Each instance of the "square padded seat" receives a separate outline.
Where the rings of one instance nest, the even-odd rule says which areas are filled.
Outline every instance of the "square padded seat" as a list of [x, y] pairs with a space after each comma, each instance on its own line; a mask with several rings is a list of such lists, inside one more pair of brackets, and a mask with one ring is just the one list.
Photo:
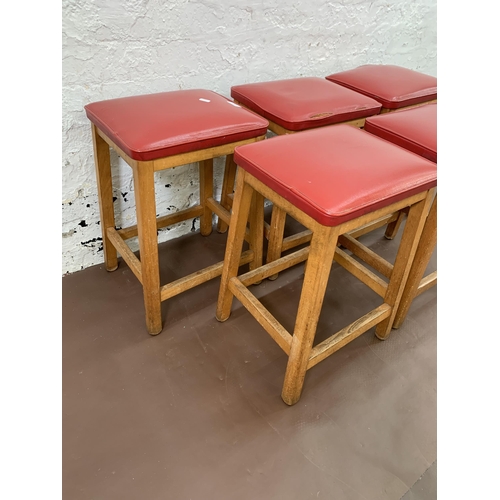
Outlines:
[[[436, 180], [436, 166], [386, 142], [347, 126], [340, 126], [296, 135], [293, 141], [277, 138], [263, 142], [259, 147], [240, 147], [235, 152], [235, 162], [282, 197], [323, 225], [334, 226], [396, 202], [417, 192], [434, 187]], [[424, 165], [429, 179], [428, 184], [423, 183], [422, 169]], [[331, 147], [331, 143], [337, 144], [336, 148]]]
[[398, 111], [393, 113], [380, 115], [369, 119], [365, 122], [365, 131], [387, 140], [434, 162], [437, 163], [437, 103], [431, 103], [414, 108]]
[[314, 77], [299, 78], [237, 85], [231, 88], [231, 96], [234, 100], [269, 120], [271, 130], [280, 135], [286, 132], [294, 132], [329, 125], [359, 120], [379, 113], [381, 106], [378, 102], [371, 98], [360, 95], [341, 86], [329, 86], [325, 79]]
[[419, 72], [395, 65], [365, 65], [353, 69], [329, 75], [325, 79], [370, 97], [381, 103], [383, 107], [382, 112], [420, 104], [426, 102], [437, 100], [437, 78]]
[[[375, 325], [377, 338], [385, 339], [389, 335], [437, 181], [437, 169], [434, 163], [354, 127], [339, 125], [274, 138], [260, 143], [238, 147], [235, 151], [235, 161], [239, 167], [234, 203], [216, 314], [220, 322], [229, 319], [234, 295], [289, 356], [282, 394], [283, 401], [290, 405], [299, 401], [306, 371]], [[237, 276], [251, 202], [257, 198], [269, 198], [276, 210], [289, 214], [312, 232], [311, 245], [262, 265], [262, 254], [254, 254], [251, 271]], [[366, 284], [382, 298], [382, 304], [314, 347], [313, 342], [332, 264], [334, 260]], [[409, 206], [409, 214], [397, 256], [387, 283], [339, 247], [342, 235], [404, 208]], [[289, 333], [252, 293], [249, 286], [307, 260], [293, 335]], [[250, 232], [255, 248], [261, 248], [256, 239], [263, 240], [263, 221], [259, 216], [251, 219]]]
[[[92, 125], [93, 140], [105, 264], [108, 271], [114, 271], [118, 266], [117, 251], [143, 285], [147, 328], [150, 334], [158, 334], [162, 329], [161, 302], [221, 274], [222, 262], [160, 287], [157, 229], [196, 217], [200, 217], [200, 233], [205, 236], [211, 233], [213, 212], [229, 224], [230, 212], [213, 198], [213, 158], [226, 155], [226, 166], [233, 164], [234, 147], [265, 139], [268, 121], [209, 90], [195, 89], [120, 98], [91, 103], [84, 108]], [[200, 199], [198, 204], [185, 210], [157, 218], [156, 210], [154, 172], [199, 161]], [[115, 229], [115, 221], [110, 156], [110, 147], [114, 149], [132, 169], [136, 204], [137, 225], [120, 229]], [[138, 235], [140, 261], [124, 241]]]
[[131, 158], [136, 160], [147, 161], [236, 142], [266, 134], [267, 121], [256, 115], [248, 112], [224, 97], [209, 90], [194, 89], [180, 91], [151, 94], [114, 99], [92, 103], [85, 106], [87, 117], [92, 122]]

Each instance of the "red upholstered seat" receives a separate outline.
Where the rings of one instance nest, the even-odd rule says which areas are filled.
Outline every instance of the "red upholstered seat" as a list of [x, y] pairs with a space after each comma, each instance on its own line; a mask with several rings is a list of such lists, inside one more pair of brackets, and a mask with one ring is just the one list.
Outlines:
[[402, 67], [391, 65], [365, 65], [354, 69], [329, 75], [326, 79], [373, 98], [382, 104], [385, 109], [396, 109], [437, 99], [437, 78]]
[[244, 109], [217, 93], [206, 90], [184, 90], [106, 100], [89, 104], [85, 108], [88, 118], [127, 154], [133, 159], [145, 161], [222, 145], [263, 135], [267, 132], [268, 123], [265, 119]]
[[341, 86], [333, 86], [322, 78], [312, 77], [301, 78], [246, 84], [231, 87], [231, 96], [243, 105], [288, 130], [297, 131], [348, 121], [375, 115], [379, 113], [381, 106], [377, 101], [349, 90]]
[[347, 125], [338, 125], [304, 132], [300, 134], [286, 135], [258, 143], [237, 147], [235, 151], [235, 162], [287, 200], [325, 226], [334, 226], [386, 206], [437, 185], [437, 169], [436, 164], [363, 131]]
[[437, 104], [432, 103], [414, 108], [388, 113], [367, 119], [365, 123], [365, 131], [376, 135], [430, 160], [437, 163]]

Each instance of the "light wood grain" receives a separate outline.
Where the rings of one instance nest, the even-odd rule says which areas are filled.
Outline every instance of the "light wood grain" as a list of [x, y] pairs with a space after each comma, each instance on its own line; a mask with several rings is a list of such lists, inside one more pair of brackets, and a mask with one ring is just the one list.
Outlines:
[[[180, 210], [172, 214], [156, 218], [156, 227], [159, 229], [173, 225], [183, 221], [193, 219], [202, 215], [204, 208], [199, 204], [184, 210]], [[137, 225], [133, 225], [116, 231], [124, 241], [138, 235]]]
[[250, 313], [284, 351], [289, 355], [292, 338], [289, 333], [275, 318], [235, 276], [229, 282], [229, 289], [234, 295], [245, 307]]
[[[220, 205], [228, 214], [231, 208], [232, 204], [231, 196], [233, 193], [237, 169], [237, 165], [234, 161], [234, 155], [231, 154], [226, 156], [225, 166], [221, 191]], [[219, 215], [217, 226], [217, 231], [220, 233], [225, 233], [228, 228], [229, 221]]]
[[393, 265], [373, 251], [358, 241], [349, 234], [339, 236], [339, 243], [348, 250], [352, 252], [356, 256], [363, 260], [363, 262], [379, 272], [387, 278], [390, 278], [393, 269]]
[[408, 215], [391, 276], [384, 302], [392, 307], [391, 316], [378, 324], [375, 332], [377, 337], [382, 340], [386, 339], [390, 334], [399, 305], [413, 261], [432, 200], [434, 194], [433, 190], [426, 193], [426, 197], [421, 201], [411, 206]]
[[359, 336], [364, 333], [390, 315], [391, 311], [391, 307], [387, 304], [383, 304], [366, 314], [316, 346], [312, 349], [307, 368], [311, 368]]
[[420, 293], [432, 286], [437, 284], [437, 273], [429, 277], [429, 279], [422, 281], [422, 279], [435, 247], [437, 243], [437, 196], [435, 196], [430, 210], [426, 219], [424, 228], [420, 239], [418, 245], [413, 262], [397, 313], [394, 320], [394, 328], [399, 328], [408, 314], [409, 309], [414, 299], [419, 293], [419, 288], [421, 288]]
[[117, 254], [116, 250], [109, 240], [107, 229], [115, 227], [115, 221], [113, 201], [112, 182], [110, 156], [109, 146], [99, 134], [97, 128], [92, 123], [92, 129], [94, 156], [98, 194], [103, 245], [104, 259], [105, 266], [108, 271], [113, 271], [117, 269], [118, 265]]
[[137, 278], [142, 284], [142, 277], [141, 262], [130, 249], [118, 233], [115, 228], [107, 228], [107, 235], [109, 239]]
[[161, 332], [162, 328], [158, 247], [156, 224], [156, 210], [153, 162], [139, 162], [133, 169], [133, 173], [137, 218], [138, 236], [142, 275], [142, 279], [147, 329], [152, 336]]
[[[224, 262], [222, 261], [178, 279], [161, 287], [161, 300], [164, 301], [217, 277], [221, 275]], [[247, 264], [253, 260], [253, 251], [249, 250], [242, 253], [239, 263], [240, 266]]]
[[200, 204], [204, 209], [200, 219], [200, 233], [204, 236], [209, 236], [212, 232], [212, 212], [209, 205], [207, 204], [207, 200], [213, 197], [213, 159], [207, 159], [199, 162], [199, 180], [200, 200]]
[[282, 400], [289, 405], [293, 405], [299, 400], [302, 390], [316, 330], [336, 247], [338, 235], [338, 228], [328, 228], [320, 225], [313, 233], [310, 246], [310, 251], [304, 276], [303, 288], [301, 293], [291, 346], [282, 392]]
[[218, 321], [225, 321], [229, 318], [233, 299], [233, 295], [229, 288], [229, 280], [237, 275], [240, 256], [242, 252], [242, 247], [245, 236], [246, 229], [253, 193], [253, 189], [245, 181], [248, 174], [244, 171], [240, 169], [240, 173], [237, 177], [236, 184], [235, 197], [232, 212], [231, 223], [229, 227], [228, 237], [226, 248], [216, 311], [216, 317]]

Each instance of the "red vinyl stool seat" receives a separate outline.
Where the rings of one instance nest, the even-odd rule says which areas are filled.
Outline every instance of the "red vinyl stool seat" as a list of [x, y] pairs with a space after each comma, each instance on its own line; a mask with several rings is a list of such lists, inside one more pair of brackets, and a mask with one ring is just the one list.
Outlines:
[[269, 129], [279, 135], [334, 124], [350, 122], [354, 125], [361, 127], [364, 123], [364, 118], [378, 114], [382, 107], [380, 103], [370, 97], [362, 96], [355, 92], [338, 85], [330, 86], [324, 79], [315, 77], [304, 77], [300, 78], [245, 84], [231, 87], [231, 97], [238, 103], [266, 118], [269, 122]]
[[365, 124], [365, 131], [369, 132], [417, 154], [434, 162], [437, 163], [437, 103], [431, 103], [417, 107], [392, 113], [370, 118]]
[[437, 100], [437, 81], [435, 77], [402, 67], [393, 65], [365, 65], [353, 69], [329, 75], [325, 79], [372, 98], [382, 104], [381, 113]]
[[[314, 128], [343, 123], [362, 128], [367, 117], [377, 115], [381, 109], [381, 104], [373, 99], [339, 85], [333, 85], [323, 78], [313, 77], [298, 78], [239, 85], [231, 87], [231, 97], [237, 102], [269, 120], [269, 129], [277, 135], [289, 134]], [[280, 256], [282, 252], [310, 240], [311, 235], [308, 230], [280, 240], [276, 235], [282, 235], [285, 227], [285, 217], [281, 211], [281, 220], [273, 209], [271, 225], [266, 224], [266, 237], [274, 242], [268, 251], [268, 259], [273, 260]], [[221, 199], [222, 205], [230, 203], [225, 200], [229, 193], [223, 192]], [[228, 168], [227, 175], [231, 172]], [[276, 279], [277, 275], [270, 278]]]
[[[186, 90], [120, 98], [91, 103], [85, 106], [87, 116], [92, 123], [93, 140], [105, 264], [108, 271], [114, 271], [118, 266], [117, 251], [143, 285], [147, 328], [150, 334], [158, 334], [162, 329], [161, 302], [221, 274], [222, 262], [160, 287], [157, 229], [200, 216], [200, 233], [208, 236], [212, 230], [212, 212], [229, 222], [229, 214], [213, 197], [213, 158], [227, 155], [226, 163], [231, 163], [234, 147], [264, 139], [268, 124], [267, 120], [236, 105], [226, 98], [208, 90]], [[170, 215], [157, 218], [156, 210], [154, 172], [187, 164], [199, 161], [200, 187], [200, 200], [198, 204]], [[136, 204], [137, 225], [116, 230], [115, 221], [110, 156], [111, 146], [132, 169]], [[140, 261], [124, 241], [138, 235]]]
[[[367, 121], [365, 125], [365, 131], [375, 135], [437, 163], [437, 104], [428, 104], [419, 107], [374, 117]], [[437, 194], [434, 199], [427, 218], [415, 257], [402, 297], [400, 305], [393, 324], [393, 328], [399, 328], [406, 317], [413, 299], [431, 287], [437, 285], [437, 271], [423, 276], [437, 243]], [[397, 225], [388, 229], [392, 236], [397, 229]]]
[[[222, 321], [229, 319], [233, 296], [239, 299], [289, 357], [282, 394], [285, 404], [295, 404], [300, 398], [306, 371], [370, 328], [376, 325], [376, 335], [384, 340], [390, 332], [437, 181], [437, 170], [435, 164], [354, 127], [339, 125], [278, 137], [255, 144], [238, 147], [235, 151], [235, 161], [239, 167], [232, 215], [216, 313], [217, 320]], [[277, 210], [288, 213], [313, 233], [310, 245], [264, 265], [261, 254], [253, 254], [253, 269], [243, 275], [237, 276], [251, 202], [257, 198], [268, 198]], [[380, 305], [313, 348], [313, 342], [331, 267], [334, 260], [360, 279], [383, 299]], [[409, 207], [408, 219], [391, 275], [387, 283], [337, 246], [341, 235], [405, 207]], [[289, 333], [250, 291], [248, 286], [306, 260], [307, 262], [293, 335]], [[260, 248], [263, 237], [263, 217], [253, 217], [249, 226], [254, 248]]]

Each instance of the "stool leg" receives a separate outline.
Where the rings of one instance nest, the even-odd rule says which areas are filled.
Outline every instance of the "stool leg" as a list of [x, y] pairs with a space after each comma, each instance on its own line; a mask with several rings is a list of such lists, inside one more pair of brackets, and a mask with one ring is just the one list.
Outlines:
[[299, 400], [304, 382], [306, 371], [319, 318], [339, 235], [337, 228], [328, 228], [321, 225], [313, 234], [310, 246], [310, 251], [306, 267], [303, 284], [286, 372], [282, 392], [282, 400], [289, 405], [293, 405]]
[[[268, 246], [266, 263], [270, 263], [280, 258], [281, 257], [283, 240], [286, 217], [286, 212], [273, 204], [272, 212]], [[268, 280], [274, 280], [278, 278], [278, 273], [269, 277]]]
[[153, 162], [139, 162], [133, 167], [137, 218], [138, 237], [141, 263], [141, 281], [143, 286], [147, 331], [152, 335], [160, 333], [162, 329], [161, 304], [158, 247], [154, 177]]
[[393, 328], [399, 328], [405, 319], [412, 302], [416, 295], [419, 285], [432, 255], [434, 249], [437, 243], [437, 195], [434, 200], [425, 224], [405, 288], [404, 289], [398, 310], [395, 317]]
[[249, 264], [249, 270], [253, 270], [262, 266], [263, 260], [264, 227], [264, 197], [256, 191], [254, 191], [252, 198], [250, 214], [249, 213], [250, 234], [249, 245], [254, 254], [254, 258]]
[[401, 210], [398, 214], [397, 219], [394, 221], [388, 224], [384, 235], [386, 239], [391, 240], [395, 237], [398, 231], [405, 216], [405, 211]]
[[390, 305], [392, 309], [390, 316], [376, 326], [375, 334], [379, 339], [384, 340], [389, 336], [410, 270], [419, 242], [432, 199], [433, 192], [429, 191], [427, 197], [423, 200], [410, 208], [401, 241], [391, 275], [384, 299], [384, 303]]
[[[235, 184], [237, 166], [234, 160], [234, 154], [226, 155], [226, 160], [224, 172], [220, 203], [222, 207], [229, 211], [230, 211], [232, 203], [230, 196], [233, 192]], [[223, 220], [219, 218], [217, 224], [217, 231], [220, 233], [225, 233], [228, 228], [227, 224]]]
[[109, 271], [114, 271], [118, 268], [117, 252], [114, 246], [112, 245], [107, 236], [107, 228], [111, 227], [115, 228], [115, 222], [113, 202], [112, 183], [110, 156], [109, 145], [99, 136], [95, 125], [92, 125], [93, 142], [97, 184], [100, 213], [105, 267]]
[[240, 169], [236, 182], [236, 187], [234, 200], [226, 247], [224, 262], [216, 312], [216, 319], [221, 322], [225, 321], [229, 318], [231, 310], [233, 295], [228, 287], [230, 278], [237, 276], [242, 249], [253, 195], [253, 188], [245, 183], [245, 179], [246, 173]]
[[212, 231], [212, 212], [207, 205], [207, 199], [213, 197], [213, 159], [199, 161], [200, 200], [200, 204], [204, 207], [204, 211], [200, 218], [200, 233], [204, 236], [210, 235]]

